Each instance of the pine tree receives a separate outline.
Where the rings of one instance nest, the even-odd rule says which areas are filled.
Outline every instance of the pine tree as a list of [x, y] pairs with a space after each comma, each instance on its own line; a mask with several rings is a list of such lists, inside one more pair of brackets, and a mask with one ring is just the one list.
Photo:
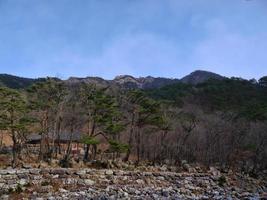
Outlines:
[[[60, 125], [62, 120], [60, 113], [61, 111], [62, 102], [66, 94], [66, 88], [62, 82], [51, 78], [47, 78], [46, 81], [39, 82], [31, 86], [28, 90], [28, 94], [30, 101], [32, 109], [39, 114], [37, 116], [41, 126], [40, 134], [41, 134], [40, 154], [39, 156], [41, 160], [46, 160], [51, 158], [53, 152], [54, 146], [51, 148], [49, 143], [49, 139], [48, 137], [50, 132], [52, 133], [56, 133], [59, 138]], [[53, 136], [53, 141], [55, 139]]]
[[27, 106], [26, 101], [23, 95], [17, 91], [12, 89], [4, 88], [6, 87], [1, 87], [0, 90], [0, 129], [8, 131], [12, 139], [13, 144], [12, 151], [12, 165], [14, 168], [17, 164], [17, 161], [18, 155], [21, 149], [21, 142], [24, 138], [24, 135], [27, 131], [27, 129], [31, 121], [27, 116]]
[[83, 84], [80, 93], [82, 104], [86, 111], [87, 125], [87, 135], [83, 140], [86, 145], [84, 160], [88, 160], [90, 147], [92, 146], [93, 150], [93, 158], [96, 158], [97, 146], [99, 142], [96, 138], [96, 136], [101, 135], [108, 141], [112, 138], [112, 139], [116, 139], [117, 134], [123, 130], [124, 126], [121, 122], [119, 109], [115, 98], [110, 95], [106, 94], [106, 88], [99, 88], [95, 85]]
[[139, 90], [133, 90], [128, 92], [126, 101], [128, 102], [128, 106], [130, 115], [131, 115], [130, 120], [130, 132], [128, 145], [129, 147], [127, 151], [126, 157], [123, 159], [126, 161], [128, 160], [131, 153], [131, 151], [133, 147], [133, 141], [134, 135], [136, 140], [137, 159], [137, 163], [139, 163], [143, 144], [143, 141], [141, 141], [141, 136], [142, 136], [141, 132], [143, 127], [150, 126], [156, 128], [164, 127], [163, 126], [163, 120], [162, 115], [160, 111], [160, 103], [146, 96], [145, 93]]

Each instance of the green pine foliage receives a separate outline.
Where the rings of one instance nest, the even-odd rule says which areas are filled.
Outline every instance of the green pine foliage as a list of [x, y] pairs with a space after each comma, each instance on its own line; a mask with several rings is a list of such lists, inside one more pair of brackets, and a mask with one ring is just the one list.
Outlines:
[[129, 145], [125, 144], [115, 140], [109, 140], [109, 146], [110, 144], [109, 151], [109, 152], [116, 153], [123, 153], [127, 152], [128, 148], [129, 150]]
[[82, 140], [80, 141], [84, 144], [89, 145], [96, 145], [100, 144], [100, 141], [93, 137], [87, 136], [83, 136]]

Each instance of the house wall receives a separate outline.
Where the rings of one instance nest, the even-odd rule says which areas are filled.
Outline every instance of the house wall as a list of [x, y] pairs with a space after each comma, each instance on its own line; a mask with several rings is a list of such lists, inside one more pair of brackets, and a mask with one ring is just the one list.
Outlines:
[[9, 132], [4, 131], [0, 131], [0, 147], [2, 143], [3, 146], [12, 146], [13, 143], [11, 138], [9, 134], [7, 133]]

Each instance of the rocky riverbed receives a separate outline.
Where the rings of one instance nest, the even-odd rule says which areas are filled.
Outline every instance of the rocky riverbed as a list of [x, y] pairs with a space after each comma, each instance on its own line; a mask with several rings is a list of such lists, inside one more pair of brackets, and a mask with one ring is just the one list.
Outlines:
[[0, 199], [35, 199], [41, 200], [47, 199], [51, 200], [58, 199], [77, 199], [81, 200], [86, 199], [182, 199], [262, 199], [266, 198], [267, 186], [265, 178], [256, 179], [237, 173], [230, 172], [222, 173], [213, 168], [206, 172], [182, 172], [180, 173], [167, 171], [166, 169], [150, 171], [133, 170], [129, 171], [125, 170], [97, 169], [76, 169], [50, 168], [39, 169], [32, 168], [30, 169], [10, 169], [0, 170]]

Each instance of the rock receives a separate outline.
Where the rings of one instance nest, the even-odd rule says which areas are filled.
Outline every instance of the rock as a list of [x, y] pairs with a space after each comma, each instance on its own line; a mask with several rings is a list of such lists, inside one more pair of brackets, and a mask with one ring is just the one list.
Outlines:
[[40, 171], [40, 169], [31, 169], [29, 170], [30, 174], [35, 175], [39, 175]]
[[65, 184], [69, 184], [73, 185], [77, 183], [77, 179], [73, 178], [68, 178], [65, 180]]
[[168, 169], [166, 165], [163, 165], [160, 169], [160, 170], [165, 172], [165, 171], [169, 170]]
[[190, 173], [196, 173], [197, 171], [197, 170], [189, 165], [186, 161], [182, 161], [182, 168], [186, 171]]
[[52, 176], [52, 179], [56, 179], [60, 177], [59, 176], [57, 173], [56, 175]]
[[9, 175], [5, 175], [5, 179], [8, 180], [15, 180], [17, 177], [17, 175], [13, 174], [7, 174]]
[[221, 175], [220, 171], [218, 170], [214, 167], [210, 167], [209, 173], [210, 173], [215, 177], [220, 177]]
[[0, 170], [0, 175], [4, 175], [8, 174], [8, 170]]
[[10, 175], [16, 174], [16, 170], [14, 169], [8, 169], [7, 172], [7, 174], [12, 174]]
[[105, 173], [107, 175], [113, 175], [113, 171], [111, 170], [106, 170]]
[[76, 174], [79, 175], [84, 175], [88, 172], [85, 170], [79, 170], [81, 171], [77, 171]]
[[140, 185], [144, 185], [145, 183], [143, 180], [139, 179], [135, 181], [137, 182], [136, 183]]
[[27, 169], [31, 169], [33, 167], [31, 165], [27, 164], [24, 163], [22, 166], [22, 168]]
[[162, 176], [158, 176], [157, 179], [163, 181], [166, 179]]
[[142, 194], [141, 193], [139, 190], [135, 190], [135, 194], [138, 195]]
[[64, 193], [68, 192], [68, 191], [62, 188], [59, 188], [59, 192]]
[[3, 200], [8, 200], [9, 199], [9, 195], [2, 195], [1, 197], [0, 195], [1, 198], [0, 199]]
[[84, 196], [86, 196], [86, 192], [82, 191], [78, 191], [80, 192], [77, 194]]
[[126, 192], [123, 192], [123, 194], [126, 198], [127, 197], [130, 195]]
[[85, 185], [91, 186], [95, 184], [95, 182], [93, 180], [89, 179], [85, 179], [84, 181]]
[[182, 160], [181, 163], [181, 165], [187, 164], [187, 161], [186, 160]]
[[146, 178], [144, 179], [146, 184], [149, 185], [151, 185], [151, 180], [148, 178]]
[[203, 171], [201, 167], [197, 166], [196, 165], [195, 169], [197, 173], [203, 173]]
[[162, 190], [161, 195], [164, 197], [169, 197], [169, 192], [165, 190]]
[[50, 185], [46, 186], [42, 186], [38, 188], [38, 193], [48, 193], [49, 192], [54, 188]]
[[19, 184], [23, 186], [27, 184], [28, 184], [28, 180], [24, 179], [20, 179], [18, 182]]
[[53, 171], [52, 169], [50, 173], [56, 175], [62, 175], [66, 174], [66, 170], [64, 169], [54, 169]]

